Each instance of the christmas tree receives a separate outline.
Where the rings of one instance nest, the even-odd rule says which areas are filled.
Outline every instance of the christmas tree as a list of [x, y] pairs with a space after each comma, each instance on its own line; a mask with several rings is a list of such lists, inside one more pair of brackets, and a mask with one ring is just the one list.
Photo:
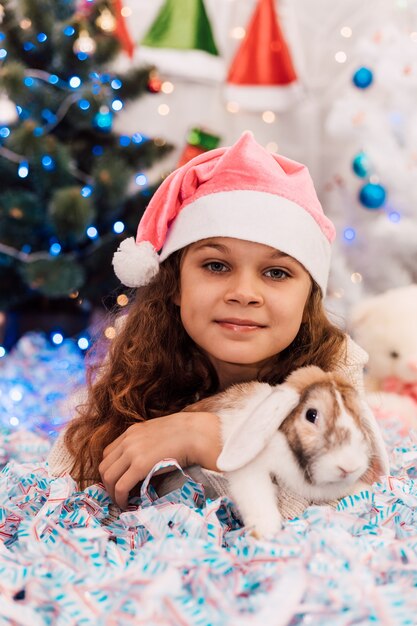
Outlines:
[[121, 2], [99, 0], [78, 2], [71, 0], [1, 0], [0, 8], [0, 310], [65, 308], [100, 305], [107, 294], [117, 294], [118, 283], [112, 271], [111, 260], [119, 239], [135, 233], [138, 221], [152, 193], [142, 169], [148, 167], [170, 148], [162, 139], [149, 139], [139, 132], [132, 135], [120, 135], [112, 131], [114, 117], [126, 102], [146, 91], [155, 91], [154, 68], [131, 68], [123, 76], [109, 68], [122, 47], [129, 49], [126, 30], [120, 10]]
[[417, 189], [414, 181], [417, 175], [417, 117], [415, 106], [417, 91], [416, 34], [410, 26], [402, 27], [394, 23], [373, 29], [358, 41], [353, 51], [349, 73], [330, 109], [326, 125], [328, 136], [339, 150], [328, 169], [331, 173], [324, 194], [325, 205], [335, 222], [340, 235], [336, 243], [330, 286], [330, 296], [339, 299], [340, 309], [344, 315], [360, 298], [417, 281]]

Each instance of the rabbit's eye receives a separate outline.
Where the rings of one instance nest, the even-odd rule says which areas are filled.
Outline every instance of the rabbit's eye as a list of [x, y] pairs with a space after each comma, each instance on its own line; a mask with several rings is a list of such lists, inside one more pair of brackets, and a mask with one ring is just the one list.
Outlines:
[[317, 418], [318, 412], [317, 410], [313, 408], [309, 408], [306, 412], [305, 416], [308, 421], [314, 424], [315, 423]]
[[391, 358], [397, 359], [400, 356], [398, 352], [393, 350], [389, 353]]

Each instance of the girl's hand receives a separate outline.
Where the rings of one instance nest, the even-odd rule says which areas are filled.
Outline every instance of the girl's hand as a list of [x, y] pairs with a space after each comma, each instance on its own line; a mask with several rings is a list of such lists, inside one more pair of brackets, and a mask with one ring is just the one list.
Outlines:
[[193, 413], [181, 412], [134, 424], [104, 449], [102, 461], [99, 466], [99, 472], [103, 483], [113, 501], [122, 509], [127, 509], [129, 492], [144, 479], [155, 464], [165, 458], [175, 458], [182, 467], [194, 464], [198, 464], [210, 469], [217, 469], [215, 463], [221, 451], [220, 436], [220, 428], [217, 416], [209, 413], [197, 412]]

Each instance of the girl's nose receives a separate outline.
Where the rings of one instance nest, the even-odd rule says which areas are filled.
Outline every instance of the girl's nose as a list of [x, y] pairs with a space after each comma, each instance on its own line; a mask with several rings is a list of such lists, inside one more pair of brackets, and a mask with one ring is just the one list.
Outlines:
[[247, 275], [234, 277], [229, 284], [225, 296], [225, 300], [229, 302], [236, 302], [245, 306], [250, 305], [248, 304], [258, 305], [263, 303], [263, 297], [259, 283], [257, 279], [249, 277]]

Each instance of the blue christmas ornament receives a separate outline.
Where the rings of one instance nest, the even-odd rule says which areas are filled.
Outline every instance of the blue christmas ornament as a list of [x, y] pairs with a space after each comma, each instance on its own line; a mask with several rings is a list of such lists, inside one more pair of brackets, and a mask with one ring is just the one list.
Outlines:
[[382, 185], [373, 183], [366, 183], [361, 189], [359, 195], [359, 200], [363, 206], [369, 209], [377, 209], [381, 207], [384, 203], [386, 198], [386, 190]]
[[365, 89], [371, 85], [373, 81], [373, 72], [369, 68], [365, 67], [361, 67], [355, 72], [352, 79], [355, 86], [361, 89]]
[[93, 123], [96, 128], [104, 132], [110, 132], [112, 127], [113, 119], [113, 115], [110, 111], [102, 112], [99, 111], [95, 116], [93, 120]]
[[352, 162], [352, 168], [354, 172], [358, 177], [363, 178], [367, 176], [369, 172], [369, 160], [367, 156], [364, 152], [359, 152], [354, 158]]

